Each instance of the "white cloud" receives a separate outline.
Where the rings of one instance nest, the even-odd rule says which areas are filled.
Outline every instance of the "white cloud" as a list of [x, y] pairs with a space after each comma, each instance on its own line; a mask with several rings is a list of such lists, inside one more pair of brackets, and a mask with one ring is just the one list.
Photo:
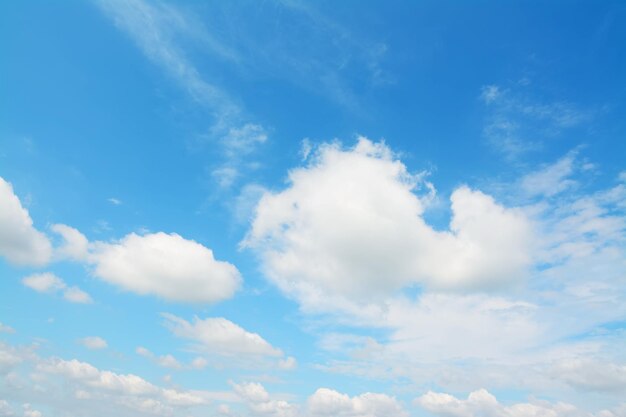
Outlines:
[[233, 185], [240, 174], [236, 168], [232, 166], [222, 166], [210, 172], [213, 178], [214, 178], [220, 187], [225, 188], [231, 187]]
[[99, 5], [106, 14], [111, 17], [117, 26], [126, 32], [148, 58], [161, 67], [171, 76], [198, 102], [211, 106], [218, 114], [218, 119], [232, 117], [241, 111], [225, 93], [215, 86], [205, 81], [196, 68], [188, 59], [176, 40], [176, 32], [183, 32], [193, 33], [191, 22], [175, 8], [164, 4], [147, 2], [140, 0], [130, 1], [98, 1]]
[[6, 400], [0, 400], [0, 416], [4, 417], [8, 417], [16, 415], [15, 414], [12, 408]]
[[[578, 409], [572, 405], [564, 403], [553, 404], [545, 401], [533, 401], [529, 403], [520, 403], [509, 406], [504, 406], [488, 391], [482, 389], [471, 393], [466, 400], [458, 399], [451, 395], [443, 393], [436, 393], [431, 391], [416, 399], [415, 403], [435, 415], [447, 417], [524, 417], [532, 416], [543, 417], [593, 417], [594, 415]], [[602, 411], [595, 415], [601, 417], [614, 417], [610, 411]]]
[[15, 194], [10, 183], [1, 178], [0, 179], [0, 255], [4, 256], [9, 262], [20, 265], [40, 266], [48, 263], [52, 254], [52, 246], [46, 235], [33, 228], [33, 222], [27, 210], [22, 205], [19, 199]]
[[211, 250], [194, 241], [185, 239], [178, 235], [159, 232], [142, 236], [132, 233], [115, 243], [96, 242], [88, 260], [94, 264], [93, 274], [106, 281], [138, 294], [153, 294], [168, 300], [195, 302], [217, 302], [231, 297], [240, 285], [241, 279], [240, 274], [236, 267], [229, 263], [216, 260]]
[[145, 347], [136, 347], [136, 353], [144, 357], [149, 359], [161, 367], [178, 370], [185, 368], [173, 355], [169, 354], [158, 356], [153, 353]]
[[15, 333], [15, 330], [11, 327], [1, 322], [0, 323], [0, 333]]
[[626, 393], [626, 365], [620, 365], [609, 362], [589, 359], [577, 358], [559, 361], [553, 368], [552, 373], [555, 377], [560, 379], [573, 386], [582, 390], [591, 391]]
[[88, 257], [89, 244], [88, 239], [80, 232], [76, 229], [63, 224], [55, 224], [50, 227], [52, 231], [60, 235], [63, 239], [63, 244], [59, 247], [55, 248], [55, 255], [60, 259], [68, 259], [78, 261], [83, 261]]
[[256, 250], [260, 255], [266, 275], [284, 291], [306, 304], [308, 300], [324, 298], [323, 294], [365, 299], [384, 297], [402, 288], [416, 283], [439, 289], [486, 288], [506, 285], [521, 277], [530, 261], [531, 225], [520, 211], [501, 207], [492, 197], [465, 187], [458, 188], [451, 197], [453, 215], [449, 231], [439, 232], [427, 225], [422, 218], [424, 203], [416, 193], [421, 188], [431, 191], [421, 181], [423, 176], [410, 174], [386, 145], [361, 138], [353, 149], [345, 150], [336, 145], [323, 146], [310, 166], [290, 171], [289, 187], [281, 192], [265, 194], [260, 200], [252, 226], [243, 244]]
[[52, 273], [48, 272], [33, 274], [23, 278], [22, 283], [26, 286], [38, 292], [53, 292], [64, 289], [66, 286], [62, 279], [61, 279]]
[[[521, 208], [531, 220], [537, 237], [529, 254], [531, 265], [527, 280], [503, 292], [487, 294], [458, 292], [442, 293], [427, 287], [414, 296], [386, 296], [378, 306], [367, 304], [356, 305], [349, 294], [340, 299], [323, 294], [306, 299], [318, 309], [335, 312], [331, 322], [387, 329], [385, 335], [377, 340], [367, 336], [352, 337], [335, 334], [324, 338], [321, 343], [333, 356], [318, 369], [341, 374], [372, 379], [387, 379], [400, 384], [407, 379], [419, 386], [434, 384], [452, 390], [472, 390], [478, 385], [502, 388], [514, 386], [545, 394], [566, 391], [565, 397], [594, 401], [593, 391], [601, 391], [606, 396], [619, 397], [622, 393], [622, 366], [598, 359], [584, 361], [588, 366], [573, 366], [579, 356], [606, 357], [621, 355], [623, 339], [619, 329], [604, 328], [605, 324], [622, 320], [626, 311], [623, 295], [625, 264], [624, 250], [626, 223], [623, 203], [626, 192], [622, 183], [608, 189], [583, 195], [581, 187], [565, 187], [556, 200], [537, 193], [539, 202], [533, 199], [533, 205]], [[529, 194], [516, 182], [505, 189], [512, 201], [526, 200]], [[572, 174], [559, 176], [559, 181], [586, 181], [572, 176], [590, 174], [577, 169]], [[573, 368], [567, 373], [563, 363]]]
[[487, 86], [483, 86], [481, 90], [481, 98], [484, 102], [488, 104], [498, 99], [498, 98], [501, 94], [500, 88], [496, 85], [489, 85]]
[[256, 148], [256, 145], [265, 143], [268, 139], [268, 135], [263, 126], [257, 124], [247, 123], [239, 127], [231, 127], [222, 139], [223, 144], [227, 153], [229, 153], [231, 157], [240, 157], [240, 155], [249, 153]]
[[297, 366], [297, 362], [295, 358], [293, 357], [288, 357], [284, 359], [283, 359], [278, 362], [278, 368], [280, 369], [287, 370], [291, 370], [296, 368]]
[[194, 369], [201, 369], [205, 368], [208, 364], [208, 361], [205, 359], [201, 357], [195, 357], [191, 363], [191, 367]]
[[157, 361], [160, 367], [161, 366], [165, 368], [176, 369], [182, 369], [183, 365], [172, 355], [171, 354], [167, 354], [167, 355], [160, 356]]
[[299, 153], [301, 156], [303, 162], [307, 160], [313, 149], [313, 146], [309, 138], [305, 138], [301, 141], [301, 145]]
[[77, 287], [71, 287], [66, 289], [63, 293], [63, 298], [70, 302], [84, 304], [89, 304], [93, 302], [92, 298], [89, 294]]
[[575, 153], [570, 153], [556, 162], [556, 163], [549, 165], [538, 171], [533, 172], [523, 177], [521, 181], [521, 186], [524, 191], [531, 196], [540, 195], [550, 197], [560, 193], [576, 185], [576, 182], [570, 178], [574, 171]]
[[350, 398], [349, 396], [327, 388], [320, 388], [307, 400], [307, 404], [310, 416], [315, 417], [385, 417], [392, 416], [397, 417], [408, 416], [408, 413], [404, 410], [396, 399], [384, 394], [366, 393]]
[[6, 374], [10, 371], [16, 366], [21, 363], [23, 359], [19, 353], [15, 350], [1, 342], [0, 343], [0, 374], [2, 375]]
[[254, 416], [297, 417], [295, 416], [318, 417], [405, 417], [409, 415], [396, 399], [385, 394], [367, 393], [352, 397], [327, 388], [320, 388], [308, 398], [303, 409], [284, 400], [273, 398], [260, 383], [247, 382], [240, 384], [232, 384], [235, 393], [243, 399]]
[[523, 87], [517, 86], [507, 89], [497, 85], [489, 85], [481, 87], [481, 99], [488, 108], [483, 134], [492, 146], [509, 158], [514, 158], [526, 152], [541, 149], [545, 141], [549, 140], [562, 134], [565, 130], [579, 127], [592, 119], [594, 114], [592, 110], [582, 109], [573, 103], [562, 100], [548, 102], [530, 97]]
[[241, 384], [232, 384], [235, 393], [243, 399], [255, 416], [288, 417], [299, 417], [298, 408], [284, 400], [271, 399], [269, 394], [261, 384], [257, 383], [243, 383]]
[[62, 291], [65, 300], [75, 303], [89, 304], [93, 301], [89, 294], [77, 287], [76, 286], [68, 287], [65, 282], [54, 274], [49, 272], [45, 272], [43, 273], [33, 274], [23, 278], [22, 284], [38, 292], [47, 293], [56, 293]]
[[240, 400], [230, 391], [209, 391], [162, 387], [134, 374], [127, 374], [99, 369], [92, 365], [75, 359], [69, 360], [54, 357], [44, 358], [37, 356], [33, 347], [11, 347], [0, 342], [0, 372], [7, 375], [0, 378], [0, 391], [9, 398], [35, 404], [37, 409], [44, 409], [47, 415], [89, 416], [114, 415], [122, 417], [211, 415], [213, 401], [228, 402], [236, 402]]
[[185, 14], [175, 6], [141, 0], [117, 1], [97, 1], [101, 8], [115, 23], [119, 28], [126, 32], [142, 51], [145, 56], [159, 66], [179, 84], [195, 101], [208, 109], [213, 120], [213, 124], [209, 131], [210, 138], [220, 143], [226, 156], [226, 162], [211, 173], [221, 187], [227, 188], [231, 186], [244, 168], [242, 161], [243, 157], [253, 152], [256, 147], [268, 140], [265, 128], [257, 123], [250, 123], [245, 111], [229, 93], [210, 81], [210, 77], [200, 72], [183, 47], [182, 39], [186, 39], [196, 41], [217, 57], [229, 61], [237, 61], [237, 53], [222, 42], [217, 41], [193, 16]]
[[61, 376], [75, 385], [76, 389], [81, 392], [80, 398], [92, 399], [87, 403], [92, 407], [96, 398], [104, 403], [109, 403], [109, 407], [113, 406], [133, 410], [142, 415], [146, 414], [157, 415], [173, 415], [175, 410], [208, 403], [208, 399], [200, 393], [163, 388], [159, 387], [136, 375], [130, 374], [119, 374], [114, 372], [98, 369], [90, 364], [76, 360], [66, 360], [55, 358], [37, 361], [36, 370], [42, 373]]
[[122, 203], [122, 201], [120, 199], [113, 197], [109, 198], [108, 197], [107, 201], [114, 205], [121, 205]]
[[388, 353], [402, 357], [416, 357], [425, 362], [442, 363], [458, 358], [499, 359], [510, 359], [519, 352], [547, 343], [554, 338], [547, 334], [555, 329], [547, 329], [546, 323], [540, 323], [538, 307], [529, 303], [493, 296], [426, 293], [415, 302], [398, 300], [390, 304], [386, 323], [396, 330], [389, 337]]
[[80, 340], [80, 343], [84, 346], [89, 349], [94, 350], [104, 349], [108, 347], [107, 341], [102, 338], [97, 336], [89, 336], [91, 337], [86, 337]]
[[39, 411], [31, 408], [31, 404], [26, 403], [24, 404], [23, 405], [24, 417], [42, 417], [42, 413]]
[[199, 351], [226, 356], [240, 356], [245, 355], [279, 357], [283, 355], [280, 349], [275, 348], [258, 334], [249, 332], [232, 322], [224, 318], [212, 318], [200, 319], [195, 317], [192, 323], [171, 314], [163, 314], [165, 320], [165, 326], [177, 337], [194, 341], [194, 348]]

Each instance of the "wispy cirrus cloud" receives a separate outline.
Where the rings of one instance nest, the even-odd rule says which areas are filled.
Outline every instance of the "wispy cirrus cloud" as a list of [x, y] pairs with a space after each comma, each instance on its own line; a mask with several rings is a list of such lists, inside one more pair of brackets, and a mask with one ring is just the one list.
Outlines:
[[[208, 23], [203, 25], [193, 14], [178, 5], [162, 2], [147, 2], [143, 0], [96, 1], [100, 7], [133, 41], [147, 58], [164, 70], [197, 103], [208, 110], [212, 117], [212, 125], [198, 137], [220, 144], [223, 161], [210, 169], [210, 177], [223, 188], [230, 188], [240, 180], [244, 173], [256, 169], [247, 163], [257, 148], [268, 140], [270, 129], [252, 117], [242, 102], [241, 95], [224, 86], [221, 75], [207, 70], [206, 61], [213, 63], [209, 68], [219, 67], [244, 78], [280, 79], [316, 95], [320, 95], [345, 108], [358, 111], [361, 105], [355, 91], [355, 81], [360, 89], [374, 88], [392, 81], [391, 77], [382, 68], [381, 63], [387, 51], [386, 45], [353, 32], [312, 5], [297, 1], [280, 1], [242, 5], [211, 2], [193, 10], [206, 15]], [[273, 25], [259, 24], [259, 15], [275, 23]]]
[[242, 111], [233, 101], [228, 94], [217, 86], [209, 82], [201, 75], [196, 66], [187, 56], [180, 42], [181, 37], [197, 37], [199, 33], [194, 27], [186, 16], [174, 7], [161, 2], [148, 2], [141, 0], [97, 1], [101, 8], [115, 23], [122, 30], [126, 32], [148, 58], [163, 69], [173, 78], [198, 102], [209, 107], [215, 116], [218, 125], [239, 115]]
[[567, 100], [551, 100], [539, 99], [525, 92], [519, 84], [508, 88], [495, 84], [483, 86], [479, 97], [485, 106], [486, 112], [486, 117], [483, 134], [489, 144], [508, 158], [516, 158], [525, 153], [541, 149], [545, 141], [559, 136], [565, 131], [579, 127], [591, 121], [594, 116], [594, 111]]
[[[184, 42], [192, 41], [201, 43], [205, 51], [219, 59], [236, 60], [236, 53], [222, 43], [213, 38], [201, 24], [174, 6], [161, 2], [147, 2], [143, 0], [117, 0], [113, 1], [97, 1], [98, 6], [115, 22], [117, 27], [126, 32], [148, 59], [161, 68], [199, 105], [207, 110], [213, 119], [208, 132], [209, 139], [223, 145], [224, 160], [221, 166], [214, 169], [214, 175], [221, 186], [228, 187], [233, 184], [242, 168], [242, 153], [233, 153], [231, 149], [245, 147], [244, 155], [252, 153], [256, 146], [266, 140], [267, 134], [265, 129], [260, 123], [252, 123], [245, 109], [226, 91], [215, 83], [210, 81], [210, 77], [200, 71], [196, 63], [190, 58]], [[226, 179], [223, 174], [226, 169], [231, 173]], [[114, 204], [118, 204], [119, 200], [109, 199]], [[250, 139], [244, 136], [250, 133]], [[259, 141], [260, 136], [265, 139]]]

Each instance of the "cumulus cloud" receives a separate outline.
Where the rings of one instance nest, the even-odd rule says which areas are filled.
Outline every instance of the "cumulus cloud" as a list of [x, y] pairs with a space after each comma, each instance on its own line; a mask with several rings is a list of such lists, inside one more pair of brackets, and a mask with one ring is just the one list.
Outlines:
[[93, 301], [90, 295], [76, 286], [68, 287], [65, 282], [54, 274], [49, 272], [45, 272], [43, 273], [33, 274], [23, 278], [22, 284], [38, 292], [45, 293], [53, 293], [62, 292], [65, 300], [75, 303], [87, 304]]
[[84, 291], [77, 287], [71, 287], [66, 289], [63, 293], [63, 298], [68, 301], [75, 303], [79, 303], [86, 304], [92, 303], [93, 301], [90, 295]]
[[52, 358], [44, 360], [40, 360], [36, 366], [37, 371], [46, 374], [61, 376], [80, 387], [81, 397], [88, 399], [92, 397], [105, 398], [118, 406], [132, 409], [140, 413], [162, 415], [171, 415], [176, 408], [205, 404], [208, 400], [201, 395], [188, 391], [161, 388], [136, 375], [130, 374], [120, 374], [113, 372], [99, 369], [88, 363], [79, 361], [75, 359], [69, 361], [57, 358]]
[[[7, 372], [6, 378], [2, 378], [0, 389], [7, 398], [26, 401], [46, 410], [46, 415], [70, 415], [74, 416], [101, 415], [114, 415], [122, 417], [151, 416], [211, 415], [211, 403], [216, 400], [231, 402], [239, 400], [231, 391], [209, 391], [162, 387], [138, 375], [121, 373], [100, 369], [88, 363], [74, 359], [68, 360], [56, 357], [42, 358], [37, 355], [32, 348], [7, 346], [0, 342], [0, 372]], [[17, 404], [8, 404], [15, 409]], [[8, 358], [3, 366], [3, 358]]]
[[202, 319], [195, 317], [192, 323], [171, 314], [164, 313], [165, 325], [175, 336], [192, 341], [196, 350], [226, 356], [242, 356], [240, 355], [279, 357], [283, 356], [282, 351], [274, 347], [258, 334], [249, 332], [236, 324], [224, 318], [219, 317]]
[[315, 417], [383, 417], [391, 416], [398, 417], [408, 416], [408, 413], [402, 408], [400, 404], [395, 398], [384, 394], [370, 393], [365, 393], [351, 398], [349, 396], [327, 388], [320, 388], [308, 399], [307, 404], [310, 416]]
[[20, 354], [10, 347], [0, 342], [0, 375], [4, 375], [11, 371], [14, 367], [21, 363], [23, 359]]
[[239, 384], [232, 383], [235, 393], [241, 397], [255, 416], [302, 417], [384, 417], [392, 416], [397, 417], [405, 417], [409, 415], [396, 399], [385, 394], [367, 393], [352, 397], [327, 388], [320, 388], [308, 398], [304, 407], [299, 407], [284, 400], [273, 398], [261, 384], [250, 382]]
[[28, 403], [24, 403], [23, 406], [24, 417], [42, 417], [42, 413], [41, 412], [37, 410], [32, 408], [32, 406]]
[[55, 224], [51, 226], [51, 230], [61, 236], [63, 240], [63, 242], [61, 246], [55, 248], [55, 256], [60, 259], [68, 259], [76, 261], [83, 261], [88, 257], [89, 244], [88, 240], [79, 230], [63, 224]]
[[546, 417], [615, 417], [611, 411], [604, 410], [594, 415], [578, 409], [572, 405], [564, 403], [557, 403], [553, 404], [545, 401], [533, 401], [529, 403], [520, 403], [509, 406], [502, 405], [494, 396], [485, 389], [471, 392], [466, 400], [460, 399], [446, 393], [437, 393], [430, 391], [416, 399], [415, 403], [435, 415], [447, 417], [525, 417], [529, 416]]
[[129, 291], [144, 295], [149, 294], [156, 295], [168, 300], [195, 302], [217, 302], [231, 297], [240, 285], [241, 277], [237, 268], [230, 263], [216, 260], [211, 250], [194, 241], [185, 239], [179, 235], [160, 232], [152, 234], [140, 235], [131, 233], [119, 241], [111, 243], [96, 242], [88, 260], [94, 265], [93, 275]]
[[299, 415], [297, 407], [283, 400], [271, 399], [269, 394], [261, 384], [257, 383], [243, 383], [241, 384], [232, 384], [236, 394], [244, 400], [248, 407], [255, 416], [290, 417], [298, 417]]
[[66, 286], [62, 279], [58, 278], [55, 274], [48, 272], [44, 272], [46, 273], [33, 274], [26, 277], [22, 279], [22, 283], [26, 286], [38, 292], [50, 292], [60, 290], [65, 288]]
[[355, 299], [369, 299], [387, 296], [404, 287], [419, 284], [438, 289], [487, 288], [505, 285], [521, 277], [528, 265], [532, 232], [530, 223], [520, 211], [503, 207], [487, 194], [463, 186], [454, 191], [451, 197], [452, 218], [448, 232], [434, 230], [423, 220], [424, 202], [418, 192], [428, 188], [421, 181], [421, 175], [412, 175], [386, 145], [361, 138], [353, 148], [345, 150], [336, 145], [323, 145], [310, 165], [290, 171], [289, 186], [283, 191], [265, 193], [258, 204], [252, 226], [242, 245], [254, 249], [260, 255], [266, 275], [284, 291], [304, 303], [320, 294], [338, 295]]
[[291, 370], [296, 368], [297, 366], [297, 362], [295, 358], [293, 357], [287, 357], [287, 358], [279, 360], [278, 364], [278, 368], [280, 369], [287, 370]]
[[104, 349], [108, 347], [107, 341], [102, 338], [97, 336], [89, 336], [91, 337], [86, 337], [80, 340], [80, 343], [84, 346], [89, 349], [94, 350]]
[[141, 356], [146, 358], [152, 361], [161, 367], [178, 370], [183, 369], [184, 366], [176, 359], [173, 355], [169, 354], [158, 356], [146, 348], [141, 346], [136, 348], [136, 353]]
[[28, 212], [22, 205], [11, 184], [0, 177], [0, 255], [4, 256], [9, 262], [20, 265], [38, 266], [45, 265], [50, 260], [52, 253], [52, 246], [47, 236], [34, 228], [32, 220]]

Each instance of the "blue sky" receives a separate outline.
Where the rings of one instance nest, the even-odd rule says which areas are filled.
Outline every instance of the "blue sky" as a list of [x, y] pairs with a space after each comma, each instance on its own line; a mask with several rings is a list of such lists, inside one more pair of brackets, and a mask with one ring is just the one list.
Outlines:
[[266, 416], [296, 417], [497, 416], [626, 416], [626, 82], [626, 6], [619, 1], [483, 2], [161, 2], [117, 1], [3, 2], [0, 14], [0, 416]]

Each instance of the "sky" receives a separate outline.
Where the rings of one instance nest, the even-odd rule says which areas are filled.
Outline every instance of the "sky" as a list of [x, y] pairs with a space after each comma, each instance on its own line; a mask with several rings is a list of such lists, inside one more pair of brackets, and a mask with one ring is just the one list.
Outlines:
[[51, 417], [129, 416], [244, 417], [626, 417], [626, 4], [622, 1], [319, 1], [279, 0], [224, 2], [112, 0], [29, 1], [0, 3], [0, 416]]

